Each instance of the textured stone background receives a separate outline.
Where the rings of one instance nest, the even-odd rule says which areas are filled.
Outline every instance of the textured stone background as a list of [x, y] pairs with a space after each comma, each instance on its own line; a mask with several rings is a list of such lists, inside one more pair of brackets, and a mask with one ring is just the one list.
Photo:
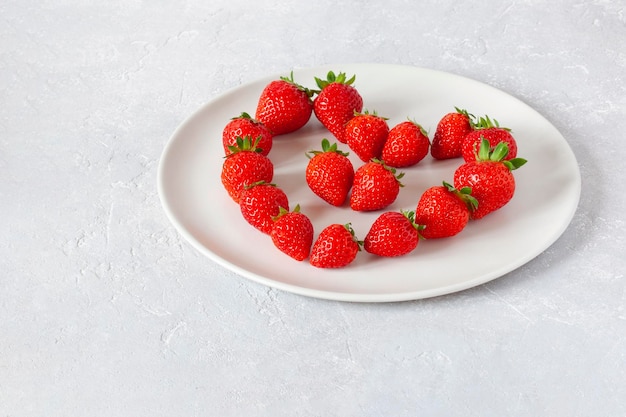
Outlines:
[[[625, 1], [492, 1], [476, 2], [388, 0], [384, 2], [330, 1], [156, 1], [4, 0], [0, 5], [0, 356], [0, 416], [416, 416], [626, 416], [626, 318], [624, 182], [626, 111], [626, 7]], [[390, 304], [352, 304], [312, 299], [267, 288], [244, 279], [207, 260], [183, 241], [166, 218], [157, 195], [156, 176], [161, 150], [176, 127], [203, 103], [244, 82], [298, 68], [345, 62], [380, 62], [434, 68], [481, 80], [523, 100], [547, 117], [565, 136], [579, 161], [583, 182], [580, 206], [567, 232], [541, 256], [503, 278], [461, 293], [420, 301]]]

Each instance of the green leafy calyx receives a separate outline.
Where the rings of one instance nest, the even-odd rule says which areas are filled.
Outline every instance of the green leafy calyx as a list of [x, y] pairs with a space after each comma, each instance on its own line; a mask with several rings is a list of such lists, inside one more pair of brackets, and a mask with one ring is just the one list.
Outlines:
[[471, 195], [472, 191], [471, 187], [467, 186], [460, 189], [457, 189], [452, 185], [444, 181], [443, 185], [449, 192], [453, 194], [463, 202], [471, 212], [475, 211], [478, 207], [478, 200]]
[[470, 125], [473, 129], [477, 129], [479, 124], [479, 122], [476, 117], [476, 116], [470, 113], [465, 109], [461, 109], [461, 108], [455, 106], [455, 108], [456, 112], [466, 117], [469, 121]]
[[428, 132], [423, 126], [416, 122], [416, 120], [409, 117], [407, 117], [407, 120], [419, 129], [422, 134], [427, 137], [429, 136], [429, 134]]
[[246, 112], [242, 112], [241, 114], [232, 118], [231, 119], [231, 120], [244, 119], [248, 119], [253, 120], [253, 119], [250, 115], [250, 114]]
[[341, 72], [339, 74], [335, 74], [333, 71], [329, 71], [326, 80], [316, 77], [315, 78], [316, 83], [319, 89], [321, 90], [333, 83], [348, 85], [352, 85], [356, 79], [356, 75], [354, 75], [348, 79], [345, 73]]
[[508, 131], [512, 130], [509, 128], [500, 126], [499, 122], [495, 119], [492, 120], [489, 116], [486, 115], [476, 120], [472, 123], [474, 129], [480, 129], [497, 128], [502, 129]]
[[264, 180], [261, 180], [250, 184], [246, 184], [244, 187], [244, 189], [248, 190], [257, 186], [260, 186], [265, 185], [273, 187], [277, 187], [278, 186], [274, 183], [269, 183]]
[[[285, 215], [290, 213], [288, 209], [281, 206], [279, 208], [279, 213], [271, 219], [275, 222], [280, 218], [284, 216]], [[300, 206], [298, 203], [293, 210], [292, 209], [291, 213], [300, 213]]]
[[389, 118], [378, 115], [376, 111], [373, 111], [371, 112], [368, 110], [361, 111], [361, 112], [354, 110], [353, 115], [356, 116], [371, 116], [384, 120], [389, 120]]
[[316, 90], [311, 90], [299, 84], [294, 80], [293, 71], [291, 71], [289, 77], [285, 76], [281, 76], [280, 79], [281, 80], [291, 84], [297, 88], [299, 90], [305, 93], [309, 98], [313, 96], [316, 92]]
[[262, 153], [263, 149], [258, 147], [258, 143], [263, 138], [260, 136], [253, 140], [251, 136], [247, 135], [248, 136], [240, 137], [241, 136], [236, 137], [236, 145], [229, 145], [228, 148], [231, 153], [225, 157], [229, 157], [237, 153], [248, 151], [258, 153]]
[[321, 143], [322, 150], [312, 150], [306, 153], [306, 154], [309, 159], [318, 154], [333, 152], [343, 156], [348, 156], [349, 154], [348, 152], [344, 152], [338, 149], [337, 143], [330, 143], [328, 139], [324, 138]]
[[350, 233], [351, 237], [352, 235], [352, 239], [358, 246], [358, 250], [361, 251], [363, 246], [364, 242], [359, 240], [358, 239], [352, 226], [351, 223], [347, 223], [342, 226]]
[[415, 211], [407, 210], [401, 210], [400, 213], [404, 215], [404, 216], [418, 232], [418, 235], [421, 240], [423, 238], [419, 232], [425, 229], [426, 226], [424, 225], [417, 224], [415, 221]]
[[383, 161], [379, 159], [375, 158], [371, 158], [370, 162], [379, 164], [388, 171], [392, 173], [398, 182], [400, 187], [404, 187], [404, 186], [400, 181], [400, 179], [404, 177], [405, 173], [401, 172], [397, 174], [397, 170], [394, 168], [388, 165]]
[[515, 158], [508, 160], [505, 159], [509, 152], [509, 148], [506, 142], [499, 142], [495, 147], [491, 148], [489, 141], [481, 136], [481, 142], [477, 154], [477, 161], [482, 162], [488, 161], [495, 162], [501, 162], [510, 170], [514, 170], [519, 168], [525, 164], [528, 160], [521, 158]]

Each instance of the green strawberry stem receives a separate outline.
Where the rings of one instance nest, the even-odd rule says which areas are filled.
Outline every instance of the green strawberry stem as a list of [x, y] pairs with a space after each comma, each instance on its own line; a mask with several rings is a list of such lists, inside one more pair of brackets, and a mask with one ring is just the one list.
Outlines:
[[348, 156], [349, 154], [348, 152], [344, 152], [338, 149], [337, 143], [330, 144], [329, 139], [323, 138], [321, 142], [321, 146], [322, 150], [321, 151], [317, 150], [312, 150], [305, 153], [310, 160], [312, 156], [328, 152], [333, 152], [339, 154], [343, 156]]
[[294, 81], [293, 71], [291, 71], [289, 77], [283, 76], [280, 77], [281, 80], [289, 83], [293, 85], [301, 91], [305, 93], [309, 98], [313, 96], [316, 92], [316, 90], [311, 90], [299, 84]]
[[481, 142], [477, 154], [477, 161], [489, 161], [498, 162], [503, 160], [507, 155], [509, 151], [508, 145], [503, 142], [498, 143], [497, 147], [491, 148], [490, 142], [481, 135]]
[[509, 149], [507, 144], [503, 142], [499, 142], [496, 146], [491, 152], [490, 159], [493, 161], [502, 161], [508, 155]]
[[455, 106], [454, 109], [455, 107], [456, 112], [463, 115], [468, 118], [472, 127], [472, 128], [476, 128], [477, 123], [476, 120], [476, 116], [470, 113], [465, 109], [461, 109], [461, 108]]
[[509, 148], [506, 142], [500, 142], [492, 149], [488, 140], [481, 136], [481, 141], [477, 156], [477, 161], [484, 161], [501, 162], [511, 171], [519, 168], [525, 164], [528, 160], [521, 158], [514, 158], [510, 160], [503, 160], [508, 154]]
[[[289, 213], [290, 213], [287, 209], [281, 206], [279, 208], [279, 213], [275, 216], [271, 218], [273, 219], [271, 220], [276, 221], [281, 217]], [[300, 206], [298, 203], [293, 209], [291, 212], [294, 213], [299, 213], [300, 211]]]
[[346, 74], [342, 72], [336, 75], [333, 71], [329, 71], [326, 80], [320, 79], [322, 78], [315, 77], [316, 84], [320, 90], [313, 90], [313, 92], [317, 94], [326, 87], [330, 84], [335, 83], [348, 85], [352, 85], [355, 81], [356, 75], [354, 75], [348, 80]]
[[229, 157], [239, 152], [248, 151], [259, 153], [263, 152], [262, 148], [258, 148], [258, 144], [262, 137], [263, 136], [259, 136], [254, 140], [248, 135], [244, 137], [238, 136], [236, 138], [236, 145], [229, 145], [228, 148], [231, 152], [230, 154], [225, 156], [225, 158]]
[[415, 222], [415, 211], [406, 210], [402, 210], [400, 211], [416, 230], [420, 239], [424, 239], [423, 238], [419, 232], [425, 229], [426, 225], [420, 225]]
[[467, 186], [460, 189], [456, 189], [453, 185], [443, 180], [443, 186], [449, 191], [454, 194], [465, 203], [465, 204], [471, 212], [475, 211], [478, 207], [479, 204], [477, 199], [471, 195], [472, 191], [471, 187]]
[[411, 119], [410, 117], [407, 117], [407, 120], [418, 128], [419, 128], [421, 132], [424, 136], [428, 137], [429, 134], [428, 133], [424, 127], [418, 123], [417, 123], [415, 119]]
[[403, 172], [398, 173], [400, 174], [396, 174], [397, 170], [395, 168], [388, 166], [385, 162], [381, 160], [376, 158], [371, 158], [371, 162], [380, 164], [387, 170], [392, 173], [398, 182], [400, 187], [404, 187], [404, 183], [403, 185], [400, 181], [400, 179], [404, 177], [405, 173]]
[[242, 112], [241, 114], [232, 118], [231, 119], [231, 120], [242, 119], [247, 119], [254, 120], [250, 115], [250, 114], [246, 112]]
[[358, 246], [358, 250], [361, 251], [364, 243], [364, 241], [361, 241], [356, 237], [355, 232], [351, 224], [352, 223], [347, 223], [343, 225], [346, 229], [351, 235], [353, 240]]
[[360, 112], [356, 110], [353, 111], [354, 116], [362, 116], [367, 115], [374, 116], [381, 119], [385, 120], [389, 120], [389, 118], [381, 116], [378, 115], [377, 111], [375, 111], [375, 110], [371, 112], [368, 110], [364, 110]]
[[274, 183], [269, 183], [264, 180], [262, 180], [249, 184], [247, 184], [243, 187], [246, 189], [250, 189], [254, 187], [262, 185], [266, 185], [274, 187], [276, 187], [278, 186]]
[[478, 129], [497, 128], [502, 129], [507, 131], [511, 131], [511, 129], [509, 128], [500, 126], [498, 121], [495, 119], [492, 120], [489, 116], [485, 115], [485, 116], [479, 118], [477, 122], [473, 123], [473, 125], [474, 129]]

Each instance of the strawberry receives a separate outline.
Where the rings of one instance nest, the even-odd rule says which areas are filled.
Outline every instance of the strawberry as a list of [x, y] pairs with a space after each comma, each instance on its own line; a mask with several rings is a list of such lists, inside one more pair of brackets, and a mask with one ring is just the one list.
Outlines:
[[362, 242], [358, 241], [350, 224], [349, 223], [344, 225], [340, 224], [331, 224], [322, 230], [312, 247], [310, 261], [311, 265], [320, 268], [340, 268], [348, 265], [355, 259], [362, 246]]
[[406, 167], [415, 165], [423, 159], [429, 152], [430, 142], [426, 131], [418, 124], [411, 120], [407, 120], [396, 125], [389, 131], [387, 139], [382, 150], [382, 159], [388, 165], [392, 167]]
[[305, 125], [309, 120], [312, 114], [313, 109], [312, 98], [313, 92], [310, 90], [296, 83], [293, 78], [293, 71], [289, 77], [282, 77], [269, 83], [263, 90], [258, 101], [255, 117], [267, 126], [270, 131], [275, 135], [280, 135], [290, 133], [299, 129]]
[[452, 185], [444, 181], [443, 185], [431, 187], [424, 191], [419, 200], [415, 212], [415, 221], [424, 226], [424, 228], [421, 232], [421, 236], [426, 239], [431, 239], [449, 237], [453, 236], [461, 232], [465, 227], [469, 220], [471, 211], [477, 207], [477, 201], [471, 194], [471, 188], [465, 187], [459, 190], [455, 189]]
[[414, 220], [414, 211], [391, 211], [383, 213], [374, 221], [364, 240], [364, 249], [368, 252], [379, 256], [390, 257], [402, 256], [408, 254], [416, 248], [419, 242], [421, 226], [417, 225]]
[[404, 174], [402, 173], [396, 175], [395, 168], [390, 167], [380, 160], [375, 159], [363, 165], [356, 170], [350, 200], [350, 205], [353, 210], [358, 211], [370, 211], [382, 209], [388, 206], [394, 202], [398, 196], [400, 187], [403, 186], [400, 181]]
[[346, 73], [339, 73], [337, 76], [333, 71], [329, 71], [325, 80], [315, 77], [315, 80], [320, 90], [316, 91], [317, 95], [313, 101], [314, 109], [314, 113], [319, 121], [342, 143], [345, 143], [344, 135], [346, 123], [353, 117], [355, 112], [361, 112], [363, 105], [363, 100], [356, 88], [352, 85], [355, 80], [355, 76], [347, 80]]
[[258, 139], [258, 147], [263, 155], [268, 155], [273, 145], [273, 135], [265, 125], [257, 120], [252, 118], [248, 113], [242, 112], [239, 116], [232, 118], [226, 125], [223, 130], [222, 137], [223, 146], [226, 156], [231, 153], [230, 147], [236, 145], [238, 136], [239, 138], [249, 137], [251, 141]]
[[456, 112], [448, 113], [441, 118], [437, 126], [433, 139], [431, 147], [431, 153], [432, 157], [439, 160], [456, 158], [462, 156], [462, 145], [465, 137], [474, 130], [474, 116], [468, 113], [466, 110], [455, 107]]
[[475, 160], [463, 164], [457, 168], [454, 174], [454, 185], [458, 190], [470, 186], [472, 196], [477, 200], [478, 206], [471, 214], [471, 218], [478, 219], [502, 207], [512, 199], [515, 189], [515, 181], [512, 172], [526, 163], [526, 159], [516, 158], [507, 161], [508, 146], [505, 142], [501, 142], [492, 151], [488, 139], [483, 139]]
[[286, 209], [281, 207], [278, 216], [274, 217], [274, 222], [270, 234], [273, 243], [279, 250], [297, 261], [301, 261], [307, 258], [309, 255], [313, 241], [314, 231], [312, 223], [306, 215], [300, 212], [300, 207], [298, 204], [291, 213]]
[[389, 128], [387, 123], [386, 118], [378, 116], [375, 112], [371, 113], [366, 111], [363, 113], [354, 113], [354, 116], [347, 122], [343, 139], [350, 148], [362, 161], [367, 162], [374, 158], [380, 158], [382, 153], [383, 148], [389, 132]]
[[309, 187], [314, 193], [325, 201], [334, 206], [341, 206], [345, 201], [352, 185], [354, 174], [354, 169], [352, 163], [348, 158], [348, 154], [337, 149], [337, 143], [332, 144], [326, 139], [322, 139], [322, 151], [310, 151], [309, 154], [313, 155], [307, 164], [305, 175], [306, 181]]
[[470, 162], [474, 161], [483, 138], [488, 140], [491, 147], [495, 148], [498, 143], [503, 142], [507, 144], [509, 150], [508, 155], [504, 158], [507, 160], [514, 159], [517, 155], [517, 146], [515, 138], [511, 135], [511, 129], [500, 126], [497, 120], [491, 120], [488, 116], [480, 117], [478, 122], [474, 124], [474, 130], [467, 135], [463, 141], [462, 146], [462, 157], [466, 162]]
[[280, 208], [289, 210], [288, 198], [284, 191], [273, 184], [262, 181], [245, 186], [240, 195], [240, 210], [245, 220], [263, 233], [270, 234], [274, 223], [273, 218], [277, 216]]
[[231, 153], [225, 157], [222, 168], [221, 175], [221, 180], [224, 187], [232, 199], [238, 204], [240, 200], [240, 194], [246, 186], [260, 181], [271, 182], [273, 177], [273, 165], [267, 156], [262, 155], [261, 151], [257, 146], [259, 139], [252, 142], [249, 137], [242, 138], [240, 136], [237, 140], [237, 144], [229, 147]]

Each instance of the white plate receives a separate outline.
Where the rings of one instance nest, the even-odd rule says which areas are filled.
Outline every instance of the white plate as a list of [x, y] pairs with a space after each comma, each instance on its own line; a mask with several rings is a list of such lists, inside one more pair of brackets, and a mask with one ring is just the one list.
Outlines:
[[[258, 97], [266, 84], [289, 71], [235, 88], [207, 103], [179, 127], [168, 142], [161, 158], [158, 175], [159, 192], [165, 211], [176, 228], [196, 249], [214, 261], [246, 278], [279, 289], [308, 296], [345, 301], [380, 302], [420, 299], [460, 291], [498, 278], [528, 262], [549, 247], [566, 229], [578, 205], [581, 184], [579, 169], [574, 155], [563, 136], [542, 116], [518, 99], [485, 84], [448, 73], [413, 67], [378, 64], [350, 64], [299, 70], [294, 70], [295, 81], [310, 88], [315, 88], [314, 76], [324, 77], [329, 70], [357, 75], [355, 85], [363, 97], [365, 109], [387, 117], [390, 127], [411, 117], [432, 134], [440, 118], [458, 106], [478, 116], [488, 115], [511, 129], [518, 142], [518, 156], [528, 159], [527, 164], [515, 172], [517, 187], [513, 200], [500, 210], [470, 224], [457, 237], [421, 242], [413, 253], [400, 258], [379, 258], [362, 251], [353, 264], [339, 270], [323, 270], [312, 267], [307, 261], [297, 262], [278, 251], [267, 236], [248, 225], [241, 216], [238, 207], [227, 195], [220, 180], [223, 153], [221, 141], [222, 130], [228, 120], [244, 111], [254, 114]], [[324, 203], [309, 190], [305, 182], [306, 151], [319, 148], [322, 137], [334, 139], [313, 116], [301, 131], [276, 138], [270, 156], [275, 166], [274, 182], [286, 191], [292, 208], [299, 203], [314, 224], [316, 235], [328, 224], [351, 222], [359, 239], [363, 239], [379, 212], [358, 214], [348, 207], [336, 208]], [[452, 181], [452, 174], [462, 160], [436, 161], [428, 156], [416, 166], [405, 169], [404, 187], [395, 203], [386, 210], [414, 209], [422, 192], [430, 186]], [[355, 169], [362, 163], [351, 154]]]

